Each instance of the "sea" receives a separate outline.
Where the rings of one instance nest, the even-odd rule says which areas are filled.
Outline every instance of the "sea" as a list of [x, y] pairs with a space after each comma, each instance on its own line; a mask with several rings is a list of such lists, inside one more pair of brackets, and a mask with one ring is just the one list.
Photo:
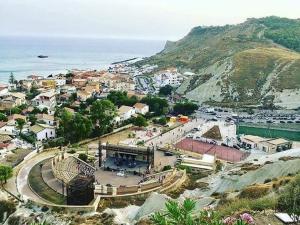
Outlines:
[[[0, 36], [0, 83], [7, 83], [11, 72], [13, 73], [16, 79], [23, 79], [30, 75], [35, 74], [44, 76], [53, 75], [60, 73], [65, 73], [69, 70], [74, 69], [89, 69], [98, 70], [107, 68], [111, 63], [138, 57], [148, 57], [162, 50], [165, 44], [165, 40], [117, 39], [90, 38], [50, 37], [33, 37], [11, 36]], [[38, 58], [39, 55], [44, 55], [49, 58]]]

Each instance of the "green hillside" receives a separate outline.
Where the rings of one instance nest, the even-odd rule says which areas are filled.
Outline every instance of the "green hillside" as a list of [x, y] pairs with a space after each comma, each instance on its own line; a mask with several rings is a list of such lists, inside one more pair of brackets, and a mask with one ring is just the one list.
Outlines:
[[[259, 19], [249, 19], [244, 23], [236, 25], [229, 25], [217, 27], [196, 27], [191, 30], [189, 34], [182, 39], [176, 42], [167, 42], [164, 50], [156, 55], [149, 57], [138, 64], [143, 64], [147, 63], [156, 64], [161, 68], [175, 66], [182, 71], [194, 71], [196, 75], [187, 79], [176, 92], [201, 103], [232, 105], [232, 103], [237, 102], [241, 105], [260, 105], [264, 98], [269, 96], [272, 101], [282, 107], [295, 108], [300, 106], [300, 88], [300, 20], [295, 20], [276, 17], [268, 17]], [[292, 96], [286, 93], [293, 90]], [[298, 97], [299, 101], [295, 101]]]

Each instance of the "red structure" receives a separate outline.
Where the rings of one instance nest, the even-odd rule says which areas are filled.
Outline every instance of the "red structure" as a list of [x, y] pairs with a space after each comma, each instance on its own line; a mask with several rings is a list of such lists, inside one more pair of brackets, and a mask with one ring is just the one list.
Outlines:
[[177, 148], [188, 151], [204, 154], [216, 155], [217, 158], [223, 160], [231, 162], [238, 162], [242, 160], [243, 160], [249, 156], [249, 153], [238, 150], [234, 148], [227, 147], [198, 141], [190, 138], [187, 138], [175, 144], [176, 148]]

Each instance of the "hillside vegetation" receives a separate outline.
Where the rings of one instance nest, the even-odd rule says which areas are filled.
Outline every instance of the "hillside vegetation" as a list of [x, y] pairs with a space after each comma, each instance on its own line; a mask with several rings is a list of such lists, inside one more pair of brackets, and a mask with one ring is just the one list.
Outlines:
[[228, 25], [220, 27], [194, 27], [186, 37], [176, 42], [167, 42], [164, 50], [161, 52], [140, 62], [143, 64], [147, 63], [156, 64], [161, 68], [172, 66], [176, 66], [182, 71], [192, 71], [197, 74], [187, 78], [185, 82], [178, 88], [177, 92], [184, 95], [188, 98], [203, 103], [233, 106], [237, 103], [241, 106], [246, 105], [252, 105], [256, 106], [263, 103], [265, 98], [273, 102], [275, 105], [287, 108], [296, 108], [300, 107], [300, 20], [294, 20], [276, 17], [269, 17], [258, 19], [249, 19], [244, 23], [236, 25]]

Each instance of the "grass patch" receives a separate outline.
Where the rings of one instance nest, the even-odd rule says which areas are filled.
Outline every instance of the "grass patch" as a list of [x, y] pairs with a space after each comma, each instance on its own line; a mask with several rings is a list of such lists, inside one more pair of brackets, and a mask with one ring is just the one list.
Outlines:
[[46, 200], [55, 204], [60, 204], [58, 205], [66, 204], [66, 197], [55, 191], [46, 184], [43, 179], [42, 176], [40, 165], [44, 163], [46, 161], [44, 161], [35, 165], [31, 170], [29, 174], [28, 181], [32, 189], [41, 197]]
[[208, 184], [200, 182], [198, 182], [196, 181], [202, 178], [207, 176], [206, 175], [199, 173], [201, 174], [187, 174], [187, 178], [183, 184], [178, 188], [177, 188], [174, 190], [166, 192], [167, 195], [173, 198], [177, 198], [186, 190], [193, 190], [197, 188], [205, 188], [209, 185]]
[[241, 198], [247, 198], [254, 199], [262, 197], [268, 194], [272, 189], [272, 185], [268, 184], [256, 184], [258, 185], [254, 185], [244, 188], [241, 192], [239, 196]]
[[128, 197], [124, 197], [108, 198], [102, 198], [99, 204], [97, 212], [103, 212], [105, 209], [110, 208], [122, 208], [126, 207], [130, 205], [134, 205], [141, 206], [145, 201], [148, 196], [132, 196]]
[[12, 154], [10, 154], [6, 155], [5, 159], [0, 162], [3, 164], [8, 165], [14, 167], [23, 161], [23, 160], [31, 151], [32, 150], [24, 149], [17, 149], [12, 151]]
[[263, 198], [253, 199], [249, 199], [245, 198], [239, 199], [230, 200], [230, 201], [224, 204], [217, 207], [217, 210], [223, 218], [224, 217], [229, 216], [234, 214], [238, 214], [247, 211], [263, 211], [269, 209], [275, 209], [277, 205], [277, 198], [275, 197], [261, 197]]
[[219, 126], [216, 125], [214, 126], [209, 130], [202, 135], [205, 138], [216, 140], [222, 140], [222, 137], [220, 131]]

